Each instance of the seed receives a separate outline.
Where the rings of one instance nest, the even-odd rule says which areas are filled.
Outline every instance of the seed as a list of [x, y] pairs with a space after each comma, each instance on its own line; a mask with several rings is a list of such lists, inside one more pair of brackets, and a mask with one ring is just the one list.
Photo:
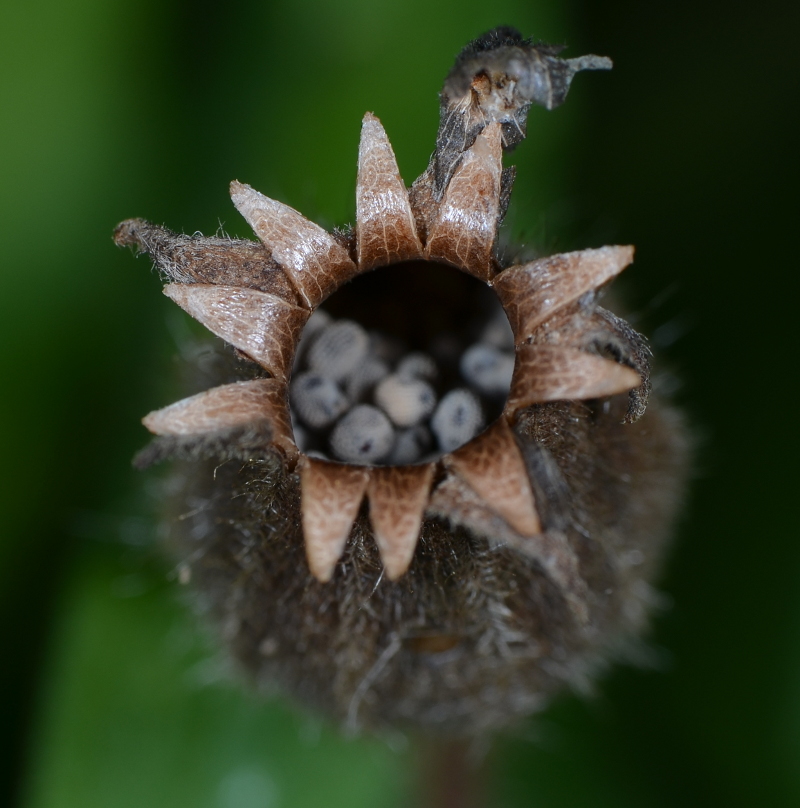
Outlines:
[[331, 323], [331, 318], [329, 314], [322, 309], [318, 309], [309, 319], [304, 327], [302, 335], [297, 347], [295, 354], [294, 366], [296, 371], [303, 364], [306, 354], [317, 337], [322, 330]]
[[431, 420], [431, 427], [437, 439], [442, 450], [446, 452], [452, 451], [472, 439], [482, 427], [483, 421], [480, 403], [475, 395], [467, 389], [457, 388], [446, 394], [440, 402]]
[[292, 405], [298, 417], [306, 426], [317, 429], [326, 427], [334, 422], [348, 408], [348, 402], [346, 397], [335, 382], [331, 379], [318, 373], [307, 372], [299, 374], [292, 382], [290, 396]]
[[420, 460], [431, 448], [432, 438], [430, 431], [421, 425], [398, 431], [394, 447], [389, 457], [389, 464], [394, 465], [401, 465], [414, 463]]
[[514, 368], [514, 355], [502, 352], [492, 346], [481, 343], [477, 343], [469, 348], [463, 355], [460, 362], [460, 369], [464, 378], [481, 392], [487, 395], [499, 395], [508, 393]]
[[308, 364], [310, 369], [335, 380], [342, 379], [355, 370], [367, 354], [369, 346], [369, 338], [365, 330], [355, 322], [348, 320], [338, 320], [325, 327], [319, 334], [308, 350]]
[[345, 382], [345, 389], [350, 401], [356, 401], [361, 398], [382, 379], [389, 374], [389, 366], [380, 359], [370, 355], [348, 377]]
[[382, 380], [375, 389], [375, 401], [386, 413], [396, 425], [404, 427], [413, 426], [431, 414], [436, 406], [436, 396], [432, 387], [426, 382], [420, 379], [408, 378], [403, 378], [395, 374], [391, 374]]
[[435, 362], [432, 357], [424, 353], [418, 352], [413, 352], [406, 355], [397, 365], [395, 371], [396, 375], [402, 378], [414, 378], [430, 380], [434, 379], [438, 374], [438, 370]]
[[498, 312], [486, 325], [481, 335], [481, 341], [502, 350], [513, 350], [514, 346], [514, 336], [509, 322], [504, 313]]
[[384, 413], [372, 406], [363, 404], [354, 407], [337, 423], [330, 437], [331, 450], [338, 459], [348, 462], [367, 464], [376, 462], [384, 458], [392, 448], [395, 436], [391, 423]]

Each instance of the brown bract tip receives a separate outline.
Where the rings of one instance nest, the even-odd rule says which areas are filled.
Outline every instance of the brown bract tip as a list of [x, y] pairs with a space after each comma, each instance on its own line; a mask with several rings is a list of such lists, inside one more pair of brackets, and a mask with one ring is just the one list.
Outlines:
[[274, 295], [245, 288], [203, 284], [168, 284], [163, 292], [216, 335], [246, 354], [277, 378], [287, 379], [295, 350], [302, 328], [310, 313]]
[[164, 408], [149, 413], [142, 421], [148, 430], [159, 436], [182, 436], [201, 435], [249, 425], [261, 421], [269, 422], [271, 430], [271, 442], [281, 448], [290, 459], [296, 459], [297, 449], [294, 442], [285, 394], [285, 383], [271, 378], [246, 381], [220, 386], [182, 400]]
[[501, 124], [493, 123], [477, 136], [472, 147], [465, 152], [445, 191], [436, 216], [430, 228], [425, 254], [431, 260], [440, 260], [460, 268], [484, 280], [489, 280], [495, 271], [492, 253], [499, 217], [502, 165]]
[[601, 286], [616, 276], [633, 261], [634, 248], [630, 246], [607, 246], [597, 249], [589, 249], [577, 252], [558, 254], [504, 270], [493, 280], [492, 284], [506, 312], [517, 342], [524, 342], [537, 327], [562, 308], [576, 301], [584, 294]]
[[367, 491], [370, 508], [370, 520], [387, 576], [391, 581], [400, 578], [407, 570], [412, 560], [421, 528], [424, 510], [428, 502], [435, 463], [417, 466], [380, 467], [372, 469]]
[[301, 511], [306, 554], [311, 573], [322, 583], [331, 579], [337, 561], [343, 551], [366, 490], [370, 475], [369, 469], [303, 456], [300, 468], [301, 490]]
[[444, 463], [460, 477], [483, 499], [487, 506], [498, 514], [516, 531], [523, 536], [531, 536], [541, 532], [541, 526], [525, 464], [512, 431], [505, 419], [501, 418], [480, 435], [453, 453], [444, 457]]
[[117, 246], [142, 246], [138, 232], [141, 227], [148, 224], [145, 219], [136, 218], [132, 218], [119, 223], [116, 227], [113, 234], [113, 240]]
[[535, 403], [573, 399], [580, 400], [604, 397], [628, 391], [641, 385], [641, 378], [634, 370], [618, 363], [576, 348], [555, 345], [535, 344], [525, 344], [517, 347], [517, 357], [511, 389], [506, 406], [506, 412], [511, 413]]
[[328, 232], [289, 206], [269, 198], [245, 184], [233, 181], [230, 187], [232, 201], [260, 239], [270, 250], [273, 258], [285, 271], [308, 307], [313, 309], [343, 283], [357, 273], [357, 269], [347, 252]]
[[423, 249], [419, 239], [406, 188], [401, 178], [394, 153], [382, 124], [373, 114], [367, 112], [363, 121], [358, 160], [358, 173], [356, 193], [358, 265], [361, 271], [402, 261], [422, 258]]

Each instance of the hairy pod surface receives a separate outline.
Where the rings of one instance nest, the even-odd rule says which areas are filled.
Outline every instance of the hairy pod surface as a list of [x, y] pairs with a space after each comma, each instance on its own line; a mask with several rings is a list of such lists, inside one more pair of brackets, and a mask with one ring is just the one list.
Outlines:
[[212, 614], [236, 659], [260, 682], [276, 683], [300, 701], [330, 714], [349, 728], [415, 727], [456, 736], [504, 727], [539, 709], [563, 686], [580, 687], [645, 626], [650, 587], [682, 493], [688, 443], [678, 414], [650, 395], [650, 351], [631, 326], [598, 305], [599, 291], [633, 261], [633, 247], [613, 246], [551, 256], [508, 267], [497, 258], [497, 237], [515, 174], [503, 165], [503, 153], [524, 138], [531, 103], [551, 108], [562, 102], [576, 71], [611, 67], [602, 56], [562, 61], [552, 47], [532, 44], [512, 29], [500, 27], [467, 46], [444, 84], [435, 152], [426, 171], [407, 190], [380, 120], [367, 112], [359, 145], [355, 229], [329, 233], [286, 205], [233, 181], [231, 198], [261, 242], [179, 235], [137, 218], [118, 225], [115, 241], [148, 252], [168, 282], [164, 293], [226, 343], [224, 384], [147, 415], [143, 424], [158, 437], [136, 459], [138, 466], [177, 458], [172, 541], [204, 609]]

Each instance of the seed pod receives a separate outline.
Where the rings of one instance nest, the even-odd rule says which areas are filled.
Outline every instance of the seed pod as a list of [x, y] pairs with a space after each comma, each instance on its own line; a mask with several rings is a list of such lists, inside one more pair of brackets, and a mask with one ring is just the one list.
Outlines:
[[[330, 234], [286, 205], [234, 181], [232, 200], [254, 229], [260, 243], [180, 236], [136, 218], [117, 226], [116, 241], [148, 252], [170, 283], [168, 295], [249, 360], [231, 364], [220, 386], [150, 414], [144, 422], [157, 437], [135, 460], [140, 467], [170, 457], [186, 460], [176, 470], [176, 508], [187, 517], [169, 523], [181, 562], [234, 656], [258, 681], [279, 686], [333, 716], [349, 728], [413, 727], [438, 734], [473, 736], [504, 727], [537, 710], [557, 691], [585, 686], [586, 676], [645, 628], [650, 588], [684, 489], [688, 451], [685, 431], [677, 411], [656, 397], [650, 401], [650, 354], [646, 342], [624, 321], [598, 306], [596, 292], [633, 260], [632, 247], [615, 246], [556, 255], [509, 267], [494, 249], [515, 173], [502, 165], [503, 151], [524, 139], [530, 103], [550, 108], [563, 101], [576, 70], [609, 68], [600, 56], [563, 61], [554, 47], [533, 44], [511, 28], [497, 28], [469, 44], [457, 61], [440, 95], [440, 127], [430, 165], [406, 192], [388, 138], [376, 116], [365, 115], [358, 157], [355, 229]], [[445, 456], [413, 459], [414, 428], [396, 433], [387, 415], [363, 403], [343, 415], [331, 431], [329, 448], [339, 461], [297, 448], [288, 405], [289, 388], [296, 416], [310, 424], [304, 385], [315, 372], [332, 384], [354, 378], [370, 356], [394, 364], [403, 352], [380, 352], [358, 323], [331, 322], [307, 348], [308, 373], [290, 377], [302, 329], [315, 309], [344, 285], [391, 264], [399, 273], [444, 268], [467, 274], [483, 293], [494, 293], [512, 328], [515, 362], [508, 400], [484, 430], [474, 393], [459, 388], [444, 395], [430, 422]], [[387, 310], [402, 313], [405, 324], [457, 323], [460, 316], [430, 290], [393, 295]], [[467, 346], [449, 332], [405, 335], [407, 345], [424, 345], [443, 367], [454, 365]], [[339, 398], [325, 395], [322, 409], [336, 410]], [[486, 323], [466, 322], [472, 340]]]

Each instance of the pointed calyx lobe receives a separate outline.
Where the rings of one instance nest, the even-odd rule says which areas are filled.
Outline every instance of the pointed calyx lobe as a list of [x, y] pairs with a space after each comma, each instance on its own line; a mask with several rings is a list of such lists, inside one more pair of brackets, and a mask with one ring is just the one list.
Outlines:
[[385, 131], [378, 118], [368, 112], [364, 117], [358, 156], [358, 170], [356, 194], [358, 263], [360, 272], [403, 261], [422, 258], [422, 246], [419, 239], [406, 188], [400, 175], [395, 156]]
[[241, 287], [198, 284], [169, 284], [163, 292], [213, 333], [240, 350], [279, 380], [288, 380], [295, 348], [304, 324], [310, 315], [310, 311], [288, 303], [277, 296]]
[[143, 424], [154, 434], [160, 436], [199, 436], [239, 427], [245, 427], [264, 421], [270, 430], [271, 442], [280, 447], [291, 460], [297, 456], [285, 394], [285, 384], [279, 379], [267, 378], [234, 383], [217, 387], [177, 402], [167, 407], [149, 413], [143, 420]]
[[512, 431], [505, 419], [501, 418], [487, 430], [464, 446], [444, 458], [444, 463], [472, 489], [476, 492], [487, 505], [499, 515], [521, 536], [532, 536], [541, 532], [541, 524], [535, 504], [526, 466]]
[[234, 204], [270, 252], [273, 259], [284, 268], [308, 309], [316, 307], [343, 283], [357, 273], [357, 269], [347, 252], [327, 231], [307, 219], [291, 207], [267, 197], [247, 185], [234, 181], [231, 185], [231, 197]]
[[568, 346], [540, 344], [525, 344], [518, 347], [516, 365], [511, 389], [506, 406], [506, 411], [512, 413], [536, 403], [563, 400], [581, 400], [605, 397], [631, 390], [641, 384], [641, 379], [635, 371], [614, 361]]
[[366, 490], [370, 475], [370, 469], [321, 460], [304, 456], [300, 470], [301, 494], [301, 511], [306, 554], [311, 573], [321, 582], [327, 582], [332, 576], [336, 563], [343, 551]]
[[458, 267], [487, 281], [492, 277], [494, 262], [492, 255], [500, 212], [502, 157], [500, 125], [494, 122], [477, 136], [472, 146], [464, 153], [463, 158], [451, 177], [435, 216], [429, 227], [426, 248], [426, 257], [432, 260], [440, 260]]
[[633, 261], [633, 246], [613, 246], [561, 254], [539, 259], [523, 265], [511, 267], [498, 275], [492, 284], [504, 308], [518, 344], [527, 340], [539, 326], [559, 310], [576, 301], [587, 292], [593, 291], [615, 277]]
[[406, 572], [412, 560], [421, 529], [424, 511], [428, 504], [435, 463], [417, 466], [379, 467], [372, 469], [367, 491], [370, 509], [370, 520], [387, 576], [391, 580], [396, 580]]
[[240, 286], [274, 294], [292, 303], [299, 302], [295, 291], [282, 269], [262, 244], [249, 240], [203, 236], [198, 234], [190, 236], [175, 233], [164, 227], [150, 223], [142, 219], [129, 219], [119, 224], [113, 233], [117, 246], [130, 246], [149, 255], [163, 276], [173, 282], [187, 284], [195, 283]]

